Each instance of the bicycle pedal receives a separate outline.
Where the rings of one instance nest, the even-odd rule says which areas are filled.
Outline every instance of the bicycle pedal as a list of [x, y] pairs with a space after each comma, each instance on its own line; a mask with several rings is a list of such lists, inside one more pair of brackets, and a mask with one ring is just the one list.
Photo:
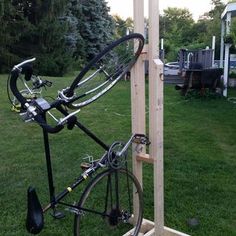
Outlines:
[[136, 134], [133, 140], [133, 143], [147, 145], [147, 146], [151, 144], [151, 143], [146, 135], [138, 134]]
[[54, 217], [53, 218], [57, 219], [61, 219], [65, 217], [65, 214], [63, 212], [56, 210], [55, 210], [50, 214]]
[[86, 162], [82, 162], [80, 165], [80, 166], [82, 170], [86, 170], [90, 168], [91, 166], [91, 164]]

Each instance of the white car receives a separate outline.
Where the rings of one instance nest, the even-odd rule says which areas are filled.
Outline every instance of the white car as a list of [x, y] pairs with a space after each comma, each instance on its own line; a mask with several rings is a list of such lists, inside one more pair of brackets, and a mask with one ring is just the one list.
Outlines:
[[170, 63], [166, 63], [164, 66], [164, 75], [168, 76], [169, 75], [177, 76], [179, 73], [179, 63], [177, 62], [168, 62]]

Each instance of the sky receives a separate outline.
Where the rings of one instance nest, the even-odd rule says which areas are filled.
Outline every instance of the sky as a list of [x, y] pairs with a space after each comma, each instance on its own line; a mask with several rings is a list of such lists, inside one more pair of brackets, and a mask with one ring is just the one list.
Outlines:
[[[159, 0], [160, 12], [161, 13], [163, 13], [163, 9], [170, 7], [187, 8], [192, 13], [193, 17], [193, 19], [197, 21], [199, 16], [206, 12], [210, 11], [212, 7], [211, 4], [211, 0]], [[126, 18], [131, 16], [132, 18], [133, 6], [133, 0], [106, 0], [108, 3], [108, 5], [111, 9], [111, 14], [117, 14], [121, 16], [122, 18], [126, 19]], [[148, 0], [144, 0], [145, 6], [145, 16], [149, 15], [148, 14]], [[222, 2], [226, 3], [229, 1], [227, 0], [222, 0]]]

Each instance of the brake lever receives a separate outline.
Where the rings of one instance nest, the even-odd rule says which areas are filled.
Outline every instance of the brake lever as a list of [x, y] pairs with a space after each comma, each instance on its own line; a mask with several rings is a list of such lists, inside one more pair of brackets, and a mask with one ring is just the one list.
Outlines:
[[51, 87], [52, 86], [52, 82], [47, 80], [45, 80], [44, 83], [47, 87]]
[[52, 82], [47, 80], [41, 80], [38, 76], [37, 78], [39, 79], [34, 82], [33, 83], [33, 89], [38, 89], [42, 87], [44, 87], [46, 90], [46, 86], [49, 87], [53, 86], [52, 85]]
[[63, 118], [60, 119], [58, 123], [58, 125], [64, 125], [67, 121], [69, 119], [75, 115], [80, 112], [80, 109], [77, 110], [69, 114]]

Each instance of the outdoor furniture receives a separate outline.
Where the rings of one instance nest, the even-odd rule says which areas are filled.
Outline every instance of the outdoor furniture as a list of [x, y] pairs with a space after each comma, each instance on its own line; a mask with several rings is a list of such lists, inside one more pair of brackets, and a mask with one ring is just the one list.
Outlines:
[[220, 88], [222, 89], [221, 81], [221, 77], [223, 73], [223, 69], [222, 68], [218, 68], [200, 69], [202, 68], [197, 69], [193, 68], [195, 69], [187, 69], [185, 74], [184, 77], [184, 84], [182, 85], [177, 85], [176, 88], [177, 90], [181, 90], [181, 95], [186, 96], [190, 90], [195, 90], [199, 91], [201, 95], [205, 95], [206, 91], [206, 89], [208, 89], [212, 92], [216, 92], [216, 88]]

